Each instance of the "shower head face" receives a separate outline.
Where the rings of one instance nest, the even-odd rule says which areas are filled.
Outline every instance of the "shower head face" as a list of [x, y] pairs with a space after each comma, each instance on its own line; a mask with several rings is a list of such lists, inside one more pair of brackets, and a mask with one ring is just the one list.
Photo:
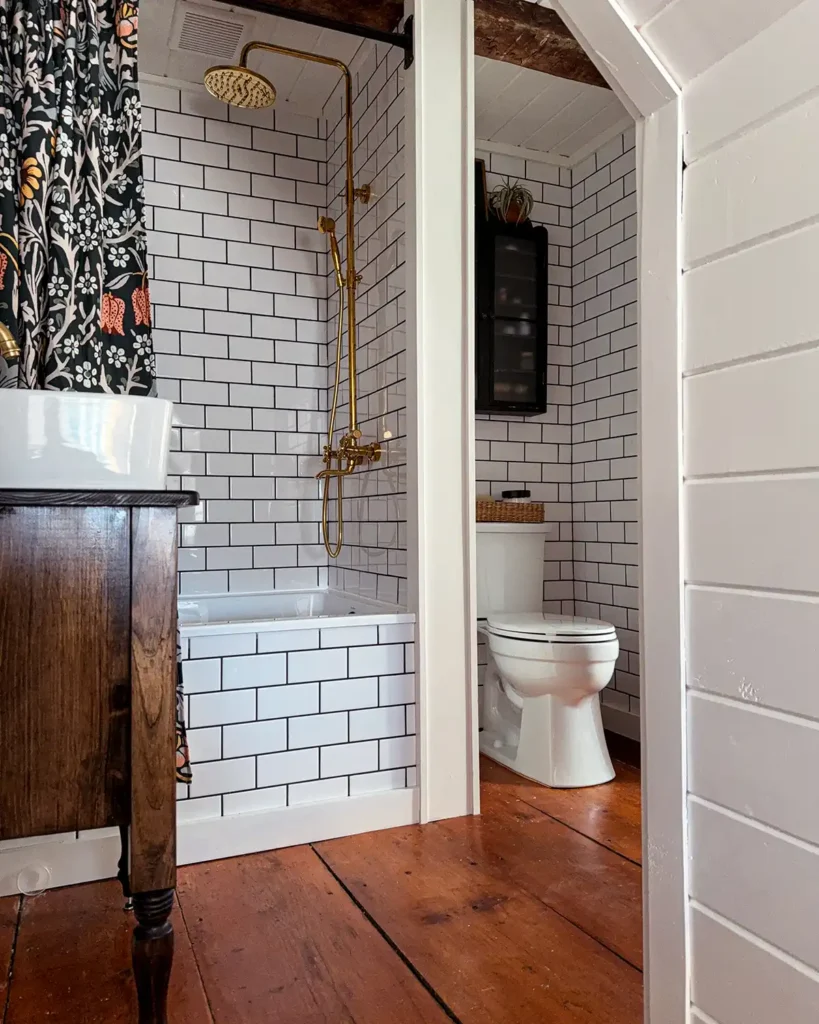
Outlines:
[[262, 75], [243, 66], [220, 65], [212, 67], [205, 73], [204, 83], [209, 93], [219, 100], [234, 106], [247, 109], [262, 109], [273, 105], [276, 98], [276, 91], [272, 84]]

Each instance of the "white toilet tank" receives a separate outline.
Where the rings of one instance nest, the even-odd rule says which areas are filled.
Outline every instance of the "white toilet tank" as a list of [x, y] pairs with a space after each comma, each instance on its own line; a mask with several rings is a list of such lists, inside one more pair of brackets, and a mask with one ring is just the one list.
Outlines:
[[546, 537], [553, 529], [553, 524], [483, 523], [479, 521], [476, 525], [477, 535], [477, 596], [478, 618], [484, 618], [493, 613], [514, 613], [540, 610], [543, 602], [544, 559], [544, 544]]

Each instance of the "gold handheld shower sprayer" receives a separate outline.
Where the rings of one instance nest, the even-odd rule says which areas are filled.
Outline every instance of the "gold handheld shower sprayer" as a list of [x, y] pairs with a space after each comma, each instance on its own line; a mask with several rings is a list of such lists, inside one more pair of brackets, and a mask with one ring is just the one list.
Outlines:
[[[356, 361], [357, 342], [356, 325], [356, 290], [360, 280], [355, 268], [355, 199], [368, 204], [371, 198], [370, 185], [356, 187], [354, 183], [353, 156], [352, 76], [349, 69], [343, 62], [324, 56], [259, 41], [252, 41], [244, 45], [238, 66], [215, 65], [205, 73], [204, 82], [209, 92], [222, 101], [244, 108], [261, 109], [275, 103], [276, 90], [265, 77], [247, 67], [248, 54], [255, 49], [336, 67], [343, 75], [346, 137], [345, 152], [346, 274], [343, 269], [334, 219], [322, 216], [318, 223], [318, 230], [328, 235], [336, 282], [339, 292], [339, 304], [333, 397], [328, 424], [328, 438], [323, 450], [324, 468], [316, 477], [323, 482], [322, 507], [322, 540], [330, 557], [337, 558], [343, 544], [343, 479], [365, 463], [376, 462], [381, 458], [381, 446], [376, 442], [364, 446], [359, 443], [362, 435], [358, 425]], [[348, 429], [334, 449], [333, 442], [340, 394], [344, 309], [347, 305], [349, 393], [350, 408]], [[338, 534], [335, 545], [330, 542], [329, 531], [330, 483], [335, 477], [337, 485]]]

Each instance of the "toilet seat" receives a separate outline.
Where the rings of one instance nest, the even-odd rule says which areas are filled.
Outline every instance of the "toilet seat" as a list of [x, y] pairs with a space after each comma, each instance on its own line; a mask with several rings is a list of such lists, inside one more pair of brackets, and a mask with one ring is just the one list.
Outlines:
[[615, 627], [611, 623], [591, 618], [534, 612], [528, 613], [491, 615], [486, 619], [485, 632], [499, 637], [529, 642], [568, 644], [608, 643], [617, 638]]

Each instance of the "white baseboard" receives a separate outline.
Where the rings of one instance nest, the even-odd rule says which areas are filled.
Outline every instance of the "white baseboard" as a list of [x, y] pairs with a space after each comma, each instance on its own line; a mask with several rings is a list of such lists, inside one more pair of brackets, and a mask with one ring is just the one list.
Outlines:
[[603, 724], [605, 729], [620, 735], [639, 742], [641, 737], [639, 716], [608, 705], [602, 704], [601, 708]]
[[[414, 787], [341, 800], [301, 805], [262, 812], [181, 822], [178, 827], [178, 865], [197, 863], [412, 824], [419, 821], [419, 791]], [[6, 845], [0, 853], [0, 896], [18, 894], [18, 874], [34, 865], [47, 867], [50, 874], [47, 887], [52, 888], [115, 877], [121, 845], [116, 830], [105, 829], [80, 834], [79, 839], [72, 834], [21, 841], [19, 845]]]

